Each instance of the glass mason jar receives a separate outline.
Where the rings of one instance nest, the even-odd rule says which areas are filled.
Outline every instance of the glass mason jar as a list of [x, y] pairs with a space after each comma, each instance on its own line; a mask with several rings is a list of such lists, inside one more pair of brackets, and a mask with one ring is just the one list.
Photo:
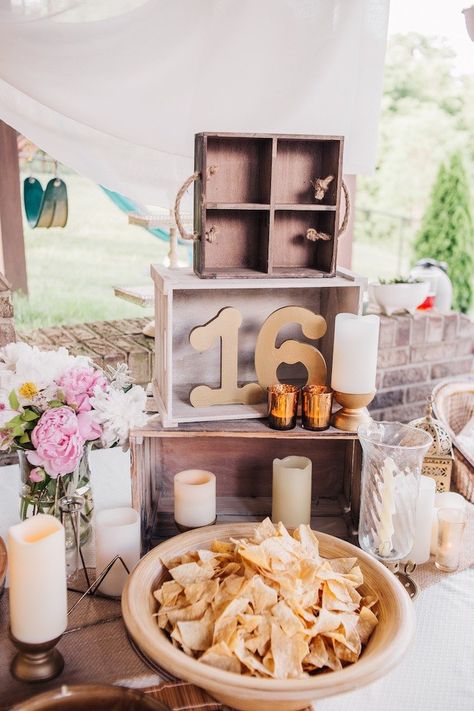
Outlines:
[[[85, 544], [91, 534], [91, 523], [94, 506], [90, 478], [89, 454], [91, 449], [91, 442], [84, 446], [83, 454], [76, 468], [72, 473], [61, 476], [54, 479], [48, 476], [41, 482], [35, 482], [30, 479], [30, 474], [34, 466], [30, 464], [23, 449], [18, 451], [21, 478], [20, 499], [20, 519], [24, 520], [38, 513], [45, 513], [60, 518], [61, 514], [59, 504], [60, 497], [78, 495], [84, 497], [84, 506], [80, 516], [80, 539], [81, 545]], [[73, 531], [67, 529], [72, 525], [66, 522], [66, 548], [69, 549], [75, 546], [75, 540]]]
[[432, 443], [432, 438], [427, 432], [396, 422], [373, 422], [359, 426], [358, 433], [363, 452], [362, 467], [361, 506], [359, 526], [359, 541], [361, 548], [383, 563], [394, 563], [403, 559], [410, 553], [414, 543], [416, 507], [421, 471], [424, 457]]

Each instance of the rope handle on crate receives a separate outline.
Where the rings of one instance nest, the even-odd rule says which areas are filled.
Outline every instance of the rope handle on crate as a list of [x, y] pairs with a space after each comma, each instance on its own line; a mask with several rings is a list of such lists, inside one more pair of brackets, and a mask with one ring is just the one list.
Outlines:
[[[194, 241], [200, 239], [201, 235], [195, 232], [189, 234], [184, 227], [180, 214], [180, 203], [185, 193], [192, 184], [194, 182], [202, 177], [200, 171], [195, 171], [192, 175], [187, 178], [177, 193], [174, 208], [174, 215], [176, 224], [180, 235], [182, 239]], [[214, 175], [218, 168], [214, 165], [211, 165], [207, 172], [209, 176]], [[208, 238], [211, 243], [215, 240], [215, 236], [213, 232]]]
[[[344, 180], [342, 180], [342, 188], [345, 200], [345, 209], [344, 216], [336, 236], [338, 239], [346, 229], [348, 224], [351, 208], [350, 194], [347, 186]], [[332, 238], [329, 234], [319, 231], [313, 228], [309, 228], [306, 233], [306, 238], [310, 241], [328, 241]]]
[[[201, 171], [195, 171], [192, 175], [187, 178], [177, 193], [174, 208], [174, 215], [177, 227], [182, 240], [195, 241], [201, 238], [200, 234], [196, 232], [191, 233], [187, 232], [183, 224], [180, 214], [180, 203], [185, 193], [192, 184], [194, 182], [201, 178]], [[342, 180], [342, 188], [344, 193], [345, 203], [345, 210], [343, 220], [337, 232], [337, 239], [346, 230], [350, 216], [351, 206], [350, 194], [347, 186], [344, 180]], [[330, 239], [330, 236], [310, 228], [307, 232], [306, 236], [310, 241], [325, 240]], [[212, 227], [210, 232], [207, 236], [208, 242], [215, 242], [217, 230]], [[217, 170], [217, 166], [212, 165], [208, 169], [208, 174], [213, 175]]]

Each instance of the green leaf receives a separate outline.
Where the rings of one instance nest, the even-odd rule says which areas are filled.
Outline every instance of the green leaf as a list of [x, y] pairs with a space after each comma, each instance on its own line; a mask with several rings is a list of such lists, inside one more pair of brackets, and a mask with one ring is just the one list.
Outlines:
[[21, 415], [17, 415], [14, 417], [5, 424], [5, 428], [6, 427], [10, 429], [14, 428], [14, 427], [22, 425], [22, 420]]
[[9, 402], [10, 406], [13, 410], [17, 410], [20, 408], [20, 404], [16, 393], [15, 390], [12, 390], [9, 395]]
[[38, 419], [40, 415], [33, 411], [32, 410], [26, 409], [22, 415], [21, 416], [22, 421], [31, 422]]
[[48, 405], [51, 408], [56, 408], [61, 407], [65, 404], [64, 403], [58, 400], [53, 400], [49, 402]]
[[30, 442], [30, 440], [29, 435], [25, 433], [18, 439], [19, 444], [26, 444]]
[[13, 428], [12, 435], [14, 438], [23, 436], [24, 432], [23, 428], [20, 426], [18, 426]]

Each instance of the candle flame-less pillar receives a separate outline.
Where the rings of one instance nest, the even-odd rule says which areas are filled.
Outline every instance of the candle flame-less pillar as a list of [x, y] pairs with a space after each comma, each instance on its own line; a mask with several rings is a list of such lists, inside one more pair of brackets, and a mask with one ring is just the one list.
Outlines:
[[360, 316], [348, 313], [341, 313], [336, 316], [335, 323], [334, 343], [331, 385], [337, 402], [342, 405], [341, 409], [334, 414], [332, 423], [336, 428], [355, 432], [358, 426], [370, 419], [366, 406], [372, 401], [376, 390], [375, 384], [376, 376], [380, 319], [375, 315]]
[[[96, 570], [98, 575], [107, 567], [116, 556], [120, 556], [130, 572], [140, 559], [141, 540], [140, 535], [140, 517], [137, 511], [129, 507], [120, 507], [118, 508], [99, 511], [95, 518]], [[116, 597], [120, 596], [128, 576], [126, 569], [118, 559], [106, 575], [98, 587], [101, 593]]]
[[179, 530], [183, 531], [213, 524], [216, 519], [216, 476], [211, 472], [197, 469], [180, 471], [174, 478], [174, 519]]
[[416, 518], [414, 544], [410, 553], [407, 557], [408, 560], [418, 565], [427, 562], [430, 556], [432, 521], [435, 501], [436, 483], [434, 479], [422, 475], [420, 478], [420, 485], [416, 507]]
[[274, 459], [273, 466], [272, 515], [272, 520], [275, 524], [281, 521], [286, 527], [294, 528], [302, 524], [311, 524], [311, 497], [312, 475], [312, 461], [306, 457], [294, 456], [289, 456], [281, 460]]
[[20, 651], [13, 661], [11, 670], [14, 676], [25, 681], [47, 680], [54, 677], [61, 672], [64, 665], [62, 657], [54, 647], [67, 626], [67, 589], [64, 527], [54, 516], [39, 514], [9, 528], [8, 534], [10, 630], [13, 641]]

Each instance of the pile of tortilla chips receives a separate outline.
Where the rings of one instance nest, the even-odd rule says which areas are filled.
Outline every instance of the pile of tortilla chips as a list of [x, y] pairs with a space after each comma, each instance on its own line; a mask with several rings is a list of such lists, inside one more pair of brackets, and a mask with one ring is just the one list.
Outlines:
[[321, 670], [337, 670], [358, 659], [377, 622], [377, 617], [371, 609], [377, 601], [373, 596], [362, 597], [356, 589], [364, 582], [357, 558], [326, 559], [319, 555], [318, 540], [309, 526], [301, 525], [291, 536], [282, 524], [275, 526], [267, 519], [256, 528], [253, 538], [227, 541], [214, 541], [210, 550], [196, 550], [165, 563], [172, 578], [161, 586], [154, 594], [160, 605], [157, 615], [159, 626], [168, 632], [174, 644], [188, 654], [207, 664], [232, 672], [277, 679], [300, 678]]

